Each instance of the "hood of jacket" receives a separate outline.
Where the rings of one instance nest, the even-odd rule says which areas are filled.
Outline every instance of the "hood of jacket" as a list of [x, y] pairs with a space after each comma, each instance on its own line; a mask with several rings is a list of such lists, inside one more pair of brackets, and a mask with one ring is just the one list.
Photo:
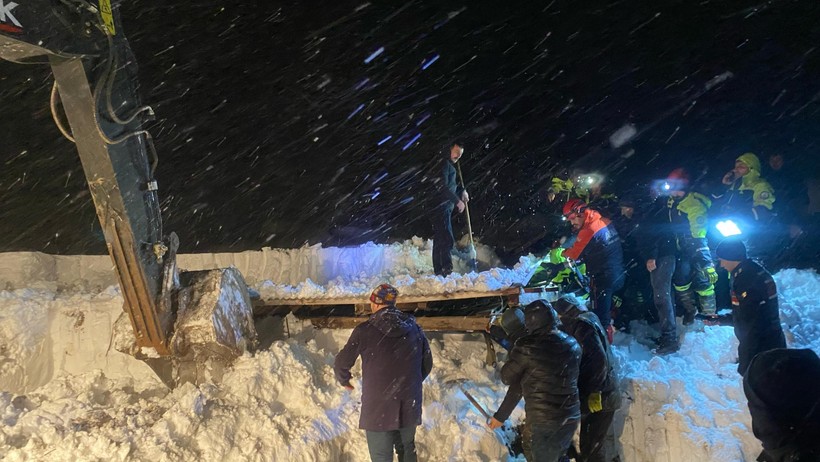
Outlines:
[[410, 334], [416, 326], [414, 317], [400, 311], [394, 307], [386, 307], [373, 314], [370, 319], [370, 323], [387, 337], [401, 337]]
[[599, 220], [602, 220], [602, 216], [599, 212], [595, 210], [590, 208], [586, 208], [583, 213], [584, 213], [584, 226], [588, 226], [593, 223]]
[[761, 166], [759, 158], [753, 153], [749, 152], [737, 157], [736, 162], [741, 162], [749, 168], [749, 173], [743, 176], [741, 182], [743, 186], [749, 186], [759, 181], [761, 174]]

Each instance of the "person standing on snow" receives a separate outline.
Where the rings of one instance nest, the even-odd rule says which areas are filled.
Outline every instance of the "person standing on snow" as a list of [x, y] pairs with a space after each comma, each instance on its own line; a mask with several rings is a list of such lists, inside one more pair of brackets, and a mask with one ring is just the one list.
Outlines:
[[[585, 308], [584, 301], [572, 295], [564, 295], [553, 304], [559, 315], [562, 325], [561, 330], [576, 339], [582, 349], [578, 385], [581, 410], [580, 431], [580, 454], [570, 454], [570, 458], [591, 462], [604, 462], [606, 453], [603, 444], [616, 412], [621, 407], [621, 397], [613, 367], [613, 360], [605, 332], [596, 315]], [[570, 452], [574, 452], [574, 448], [570, 448]]]
[[362, 401], [359, 427], [365, 430], [370, 456], [373, 462], [393, 461], [394, 446], [400, 462], [416, 462], [415, 435], [416, 427], [421, 424], [422, 406], [422, 382], [430, 373], [433, 363], [431, 351], [425, 335], [412, 316], [401, 312], [395, 306], [399, 292], [389, 284], [381, 284], [370, 295], [371, 318], [354, 329], [347, 343], [335, 358], [334, 370], [337, 381], [345, 388], [352, 390], [350, 370], [358, 357], [362, 357]]
[[[578, 393], [578, 378], [581, 355], [581, 349], [576, 340], [567, 334], [558, 330], [560, 323], [556, 312], [546, 301], [539, 300], [527, 305], [524, 311], [526, 335], [517, 340], [510, 351], [508, 360], [501, 369], [502, 382], [509, 386], [511, 391], [519, 388], [521, 394], [513, 400], [516, 405], [522, 395], [525, 401], [525, 413], [530, 435], [529, 441], [534, 462], [555, 462], [566, 453], [580, 418], [580, 405]], [[499, 410], [490, 422], [490, 428], [499, 428], [515, 406], [513, 403], [502, 416]]]
[[644, 230], [645, 224], [643, 210], [639, 206], [638, 201], [632, 198], [626, 198], [619, 201], [620, 212], [612, 221], [611, 226], [614, 226], [620, 237], [624, 256], [625, 276], [625, 287], [615, 297], [613, 304], [614, 324], [617, 329], [622, 329], [629, 332], [631, 320], [644, 320], [650, 324], [657, 322], [656, 311], [652, 302], [652, 290], [649, 275], [645, 270], [645, 260]]
[[563, 206], [563, 215], [572, 225], [573, 230], [578, 233], [574, 244], [563, 252], [563, 256], [571, 260], [583, 260], [586, 264], [586, 271], [590, 278], [590, 286], [593, 310], [606, 330], [609, 342], [613, 340], [614, 329], [611, 324], [612, 295], [623, 287], [624, 279], [623, 253], [619, 236], [615, 228], [603, 220], [600, 213], [590, 208], [582, 200], [572, 199]]
[[733, 324], [735, 334], [739, 341], [738, 352], [739, 361], [738, 372], [744, 376], [751, 361], [757, 353], [776, 348], [785, 348], [786, 344], [780, 321], [777, 288], [774, 280], [765, 268], [747, 257], [745, 245], [739, 240], [730, 238], [723, 241], [718, 245], [715, 252], [720, 261], [720, 265], [730, 273], [732, 284]]
[[434, 232], [432, 256], [435, 275], [446, 276], [453, 272], [452, 253], [455, 241], [453, 234], [451, 219], [454, 208], [460, 213], [464, 211], [469, 198], [468, 193], [458, 185], [457, 174], [455, 165], [464, 153], [463, 142], [454, 142], [442, 160], [440, 176], [436, 185], [437, 191], [437, 206], [434, 210], [433, 222]]
[[669, 286], [674, 285], [676, 297], [684, 309], [683, 325], [692, 324], [698, 311], [698, 301], [703, 314], [709, 316], [716, 315], [716, 305], [714, 285], [718, 278], [707, 242], [707, 215], [712, 201], [704, 195], [689, 190], [689, 177], [685, 170], [678, 168], [671, 173], [659, 188], [660, 200], [667, 204], [656, 215], [658, 223], [652, 228], [656, 235], [646, 263], [653, 289], [653, 298], [660, 322], [661, 335], [656, 354], [668, 354], [677, 351], [679, 347], [674, 303]]

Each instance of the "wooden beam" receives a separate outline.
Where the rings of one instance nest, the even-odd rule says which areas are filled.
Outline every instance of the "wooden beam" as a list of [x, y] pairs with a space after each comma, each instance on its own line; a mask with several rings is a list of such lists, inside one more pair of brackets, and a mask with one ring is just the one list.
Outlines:
[[[465, 332], [483, 332], [489, 324], [489, 316], [478, 317], [474, 316], [469, 317], [465, 316], [428, 316], [426, 317], [417, 317], [416, 322], [426, 331]], [[349, 329], [353, 328], [369, 319], [368, 317], [325, 317], [321, 318], [309, 318], [314, 327], [329, 329]]]
[[[440, 294], [412, 295], [405, 296], [399, 295], [398, 302], [400, 304], [423, 303], [435, 301], [480, 298], [500, 297], [517, 296], [521, 290], [518, 286], [492, 291], [465, 291]], [[305, 298], [292, 299], [260, 298], [253, 301], [254, 306], [272, 306], [295, 305], [303, 306], [310, 305], [348, 305], [367, 304], [369, 303], [367, 294], [358, 297], [320, 298], [305, 299]]]

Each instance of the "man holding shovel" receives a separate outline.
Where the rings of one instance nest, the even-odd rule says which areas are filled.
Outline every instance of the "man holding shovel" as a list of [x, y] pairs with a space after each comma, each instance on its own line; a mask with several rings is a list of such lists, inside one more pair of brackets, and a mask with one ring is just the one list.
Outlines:
[[[516, 341], [509, 354], [509, 359], [500, 371], [502, 379], [517, 395], [512, 401], [516, 403], [523, 394], [525, 401], [525, 414], [531, 433], [530, 440], [533, 460], [537, 462], [554, 462], [566, 453], [581, 417], [578, 384], [579, 370], [582, 352], [575, 338], [559, 330], [560, 322], [554, 309], [546, 301], [538, 300], [528, 305], [524, 311], [524, 321], [527, 334]], [[514, 406], [505, 406], [488, 421], [490, 428], [499, 428]]]
[[454, 208], [460, 213], [464, 212], [469, 196], [464, 187], [458, 185], [456, 165], [464, 151], [462, 142], [453, 142], [442, 162], [441, 176], [438, 180], [437, 187], [437, 206], [434, 211], [433, 221], [434, 231], [432, 258], [435, 275], [446, 276], [453, 272], [453, 266], [451, 252], [455, 243], [452, 228], [451, 218]]

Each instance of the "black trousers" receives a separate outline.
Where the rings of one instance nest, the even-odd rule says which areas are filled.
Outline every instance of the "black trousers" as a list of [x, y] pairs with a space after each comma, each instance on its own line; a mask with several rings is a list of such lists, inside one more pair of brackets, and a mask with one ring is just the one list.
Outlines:
[[434, 211], [433, 222], [434, 232], [432, 254], [433, 265], [435, 274], [445, 276], [453, 272], [453, 266], [451, 252], [455, 242], [452, 229], [451, 218], [453, 210], [453, 205], [443, 207], [439, 207]]
[[[582, 415], [579, 438], [581, 454], [568, 454], [578, 462], [604, 462], [606, 456], [603, 444], [614, 417], [614, 411], [603, 411]], [[574, 448], [570, 447], [570, 452], [574, 452]]]

